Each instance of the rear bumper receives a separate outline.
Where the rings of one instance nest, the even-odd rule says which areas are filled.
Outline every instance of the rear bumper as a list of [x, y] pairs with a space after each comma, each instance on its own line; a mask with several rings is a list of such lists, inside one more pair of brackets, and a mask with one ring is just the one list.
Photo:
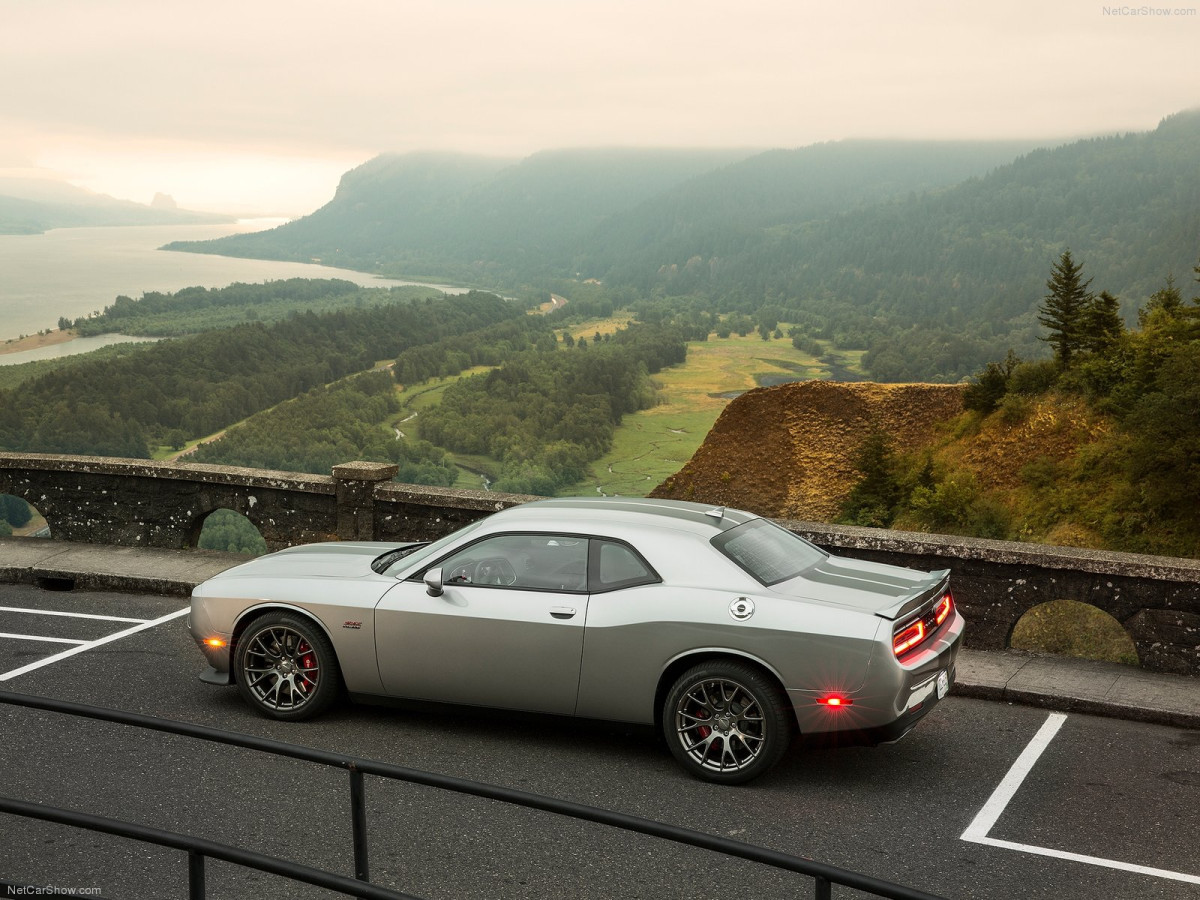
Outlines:
[[955, 609], [954, 619], [910, 660], [902, 664], [892, 656], [889, 645], [873, 657], [864, 684], [856, 691], [842, 695], [848, 703], [835, 707], [822, 704], [823, 693], [809, 690], [788, 690], [801, 736], [837, 735], [852, 739], [853, 743], [877, 744], [898, 741], [942, 700], [938, 695], [938, 679], [944, 672], [948, 686], [953, 686], [957, 655], [962, 642], [965, 621]]

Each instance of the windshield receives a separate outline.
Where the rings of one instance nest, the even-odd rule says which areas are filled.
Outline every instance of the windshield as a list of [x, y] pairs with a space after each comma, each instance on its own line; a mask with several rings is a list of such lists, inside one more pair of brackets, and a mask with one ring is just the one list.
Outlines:
[[724, 532], [711, 540], [712, 545], [762, 584], [770, 586], [794, 577], [826, 557], [824, 552], [810, 543], [766, 519], [757, 518]]
[[452, 543], [476, 530], [486, 519], [481, 519], [450, 534], [416, 549], [410, 553], [405, 553], [402, 557], [391, 562], [381, 574], [396, 576], [401, 572], [405, 571], [431, 558]]

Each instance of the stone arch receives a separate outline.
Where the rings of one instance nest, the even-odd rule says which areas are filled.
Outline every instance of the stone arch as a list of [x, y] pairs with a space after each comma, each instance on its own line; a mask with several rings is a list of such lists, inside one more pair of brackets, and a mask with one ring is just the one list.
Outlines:
[[268, 551], [267, 543], [257, 524], [242, 512], [226, 507], [218, 507], [198, 516], [192, 524], [190, 546], [199, 549], [209, 549], [227, 552], [240, 552], [249, 555], [260, 555]]
[[8, 535], [24, 537], [50, 537], [50, 530], [48, 520], [38, 508], [25, 497], [12, 493], [0, 492], [0, 535]]
[[1073, 599], [1050, 599], [1031, 606], [1013, 622], [1005, 646], [1014, 649], [1122, 663], [1136, 666], [1140, 664], [1140, 656], [1135, 639], [1118, 619], [1097, 605]]

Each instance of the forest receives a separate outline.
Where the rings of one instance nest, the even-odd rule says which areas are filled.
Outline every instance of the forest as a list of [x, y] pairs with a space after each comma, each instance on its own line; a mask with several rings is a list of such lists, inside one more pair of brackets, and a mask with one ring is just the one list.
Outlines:
[[312, 215], [272, 231], [176, 248], [286, 259], [311, 258], [396, 275], [443, 275], [506, 291], [547, 290], [571, 297], [569, 286], [601, 281], [612, 298], [689, 297], [715, 314], [741, 313], [755, 318], [762, 307], [777, 309], [809, 337], [868, 352], [862, 363], [876, 381], [959, 381], [1011, 348], [1028, 359], [1039, 353], [1036, 310], [1043, 270], [1068, 246], [1088, 259], [1090, 269], [1123, 303], [1121, 312], [1129, 324], [1166, 273], [1186, 273], [1196, 258], [1200, 221], [1200, 111], [1169, 116], [1153, 131], [1089, 139], [1054, 147], [1013, 144], [846, 142], [722, 158], [693, 154], [580, 151], [540, 154], [518, 162], [423, 155], [379, 158], [345, 175], [334, 200]]
[[[862, 448], [857, 462], [862, 476], [843, 509], [841, 521], [854, 524], [1068, 544], [1176, 556], [1200, 556], [1200, 528], [1195, 501], [1200, 488], [1200, 294], [1189, 299], [1169, 275], [1138, 311], [1136, 327], [1127, 327], [1117, 311], [1120, 302], [1109, 290], [1093, 290], [1083, 262], [1065, 250], [1053, 267], [1039, 309], [1042, 338], [1052, 349], [1051, 359], [1027, 362], [1010, 352], [1003, 361], [992, 361], [974, 378], [965, 398], [966, 414], [931, 451], [913, 454], [894, 453], [885, 435], [877, 434]], [[1042, 453], [1015, 468], [1010, 458], [989, 469], [982, 445], [1036, 430], [1044, 431]]]
[[475, 294], [320, 314], [304, 312], [272, 324], [253, 323], [160, 342], [119, 356], [63, 366], [0, 392], [0, 449], [74, 453], [146, 458], [152, 445], [181, 444], [181, 439], [208, 435], [281, 402], [396, 357], [403, 350], [525, 316], [524, 309], [490, 294]]
[[57, 325], [62, 329], [73, 329], [82, 336], [115, 333], [138, 336], [173, 337], [232, 327], [248, 322], [268, 323], [285, 319], [296, 312], [324, 313], [343, 309], [359, 309], [404, 301], [441, 297], [441, 291], [420, 286], [365, 289], [347, 280], [294, 278], [255, 284], [237, 283], [218, 289], [190, 287], [173, 293], [147, 292], [137, 299], [122, 295], [98, 314], [72, 320], [61, 316]]
[[327, 475], [334, 465], [354, 460], [396, 463], [400, 468], [396, 479], [411, 484], [451, 486], [457, 478], [457, 469], [446, 460], [446, 452], [424, 441], [404, 440], [384, 425], [399, 409], [392, 378], [386, 370], [357, 375], [328, 386], [318, 387], [234, 426], [218, 440], [199, 445], [190, 457], [191, 461]]
[[687, 340], [682, 330], [660, 325], [633, 325], [591, 345], [585, 338], [561, 352], [530, 351], [517, 355], [487, 373], [460, 380], [446, 390], [439, 405], [421, 414], [420, 434], [426, 440], [455, 452], [485, 455], [502, 463], [502, 474], [493, 487], [504, 491], [550, 495], [584, 477], [586, 465], [610, 449], [614, 431], [623, 415], [653, 405], [655, 392], [648, 377], [667, 366], [685, 361]]

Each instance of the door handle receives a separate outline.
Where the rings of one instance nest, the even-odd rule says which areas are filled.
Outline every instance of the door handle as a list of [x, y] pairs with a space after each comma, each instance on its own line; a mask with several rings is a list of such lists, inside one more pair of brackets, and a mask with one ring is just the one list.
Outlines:
[[575, 616], [576, 612], [576, 608], [561, 606], [554, 606], [550, 608], [550, 613], [554, 618], [561, 619], [569, 619]]

